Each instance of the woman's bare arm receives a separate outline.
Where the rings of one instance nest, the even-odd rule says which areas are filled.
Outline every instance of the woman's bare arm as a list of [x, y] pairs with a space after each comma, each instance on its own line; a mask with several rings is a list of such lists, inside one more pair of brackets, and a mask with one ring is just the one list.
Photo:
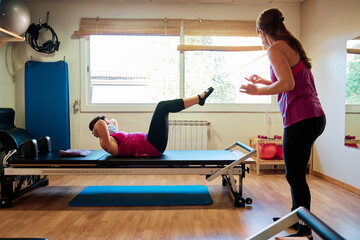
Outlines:
[[253, 95], [271, 95], [293, 90], [295, 83], [287, 56], [285, 55], [284, 48], [287, 48], [282, 44], [286, 44], [281, 42], [273, 45], [269, 48], [268, 53], [269, 59], [274, 70], [274, 74], [277, 76], [278, 81], [263, 87], [259, 87], [254, 84], [250, 84], [241, 86], [240, 91]]
[[93, 133], [94, 136], [99, 138], [100, 144], [101, 147], [107, 152], [113, 155], [116, 155], [118, 151], [118, 147], [116, 142], [115, 141], [111, 139], [107, 125], [105, 121], [101, 120], [100, 120], [95, 124], [94, 128]]

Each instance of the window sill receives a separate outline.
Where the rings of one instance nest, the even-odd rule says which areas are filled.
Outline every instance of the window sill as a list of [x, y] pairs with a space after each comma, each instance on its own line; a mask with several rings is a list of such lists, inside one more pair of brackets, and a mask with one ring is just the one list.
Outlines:
[[360, 112], [360, 104], [346, 104], [345, 109], [346, 114], [359, 114]]

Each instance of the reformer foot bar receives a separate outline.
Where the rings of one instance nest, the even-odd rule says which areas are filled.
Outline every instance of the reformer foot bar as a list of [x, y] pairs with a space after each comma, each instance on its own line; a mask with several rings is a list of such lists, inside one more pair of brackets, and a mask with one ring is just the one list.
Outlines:
[[[161, 157], [157, 158], [124, 158], [114, 157], [102, 150], [93, 150], [91, 155], [84, 157], [60, 157], [58, 152], [54, 152], [46, 154], [39, 154], [38, 158], [32, 159], [14, 158], [4, 162], [1, 166], [1, 192], [0, 207], [11, 207], [13, 200], [32, 189], [35, 184], [39, 186], [47, 186], [49, 182], [47, 175], [205, 175], [207, 180], [211, 181], [221, 175], [223, 179], [222, 182], [223, 186], [227, 186], [234, 200], [234, 207], [245, 207], [245, 204], [251, 204], [253, 199], [249, 198], [244, 199], [242, 195], [243, 179], [249, 170], [246, 164], [253, 164], [256, 162], [251, 158], [257, 151], [239, 142], [237, 142], [223, 150], [173, 150], [165, 151]], [[30, 185], [23, 189], [19, 184], [23, 184], [24, 175], [31, 178]], [[238, 185], [233, 176], [238, 174], [239, 178]], [[232, 149], [236, 147], [240, 147], [242, 151]]]
[[247, 240], [258, 240], [269, 239], [278, 233], [282, 231], [301, 220], [309, 226], [313, 230], [323, 239], [328, 240], [346, 240], [321, 220], [314, 215], [304, 207], [299, 207], [275, 222], [269, 226], [265, 228], [258, 233], [246, 239]]

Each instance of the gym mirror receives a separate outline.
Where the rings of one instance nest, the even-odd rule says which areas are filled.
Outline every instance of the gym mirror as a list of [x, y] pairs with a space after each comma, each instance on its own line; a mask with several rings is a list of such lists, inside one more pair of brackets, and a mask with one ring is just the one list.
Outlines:
[[346, 79], [345, 110], [346, 108], [345, 117], [345, 146], [360, 149], [360, 85], [360, 36], [355, 38], [347, 41], [347, 54], [346, 75]]

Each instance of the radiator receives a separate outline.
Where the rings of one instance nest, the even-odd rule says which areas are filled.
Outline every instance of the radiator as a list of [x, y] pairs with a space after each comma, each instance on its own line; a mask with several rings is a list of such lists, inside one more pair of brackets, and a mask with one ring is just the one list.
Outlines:
[[205, 121], [185, 120], [169, 120], [169, 137], [168, 141], [167, 150], [207, 150], [208, 130], [209, 122]]

